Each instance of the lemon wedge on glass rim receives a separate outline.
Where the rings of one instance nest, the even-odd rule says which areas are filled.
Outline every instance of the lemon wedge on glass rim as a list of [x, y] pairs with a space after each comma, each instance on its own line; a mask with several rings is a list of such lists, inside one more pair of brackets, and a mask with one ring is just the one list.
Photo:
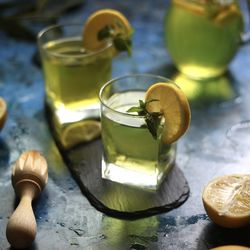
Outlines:
[[250, 174], [236, 174], [234, 175], [227, 175], [216, 178], [208, 183], [204, 189], [202, 196], [203, 205], [208, 215], [213, 222], [223, 227], [230, 228], [236, 228], [244, 226], [250, 223]]
[[83, 44], [84, 48], [89, 49], [87, 50], [95, 51], [105, 47], [106, 45], [106, 41], [104, 38], [103, 40], [98, 37], [100, 31], [101, 31], [106, 27], [111, 27], [114, 34], [113, 35], [119, 34], [125, 36], [125, 37], [130, 35], [132, 30], [132, 29], [129, 22], [125, 16], [120, 12], [116, 10], [110, 9], [102, 9], [97, 11], [90, 15], [86, 22], [85, 22], [82, 35], [83, 39]]
[[[162, 114], [165, 120], [162, 135], [162, 141], [166, 144], [170, 144], [174, 142], [182, 136], [186, 132], [189, 127], [190, 122], [191, 118], [191, 113], [188, 100], [183, 91], [176, 85], [162, 82], [163, 83], [156, 83], [149, 87], [149, 88], [146, 92], [145, 101], [148, 102], [146, 108], [149, 113], [157, 112]], [[158, 100], [156, 101], [150, 102], [150, 100]]]
[[0, 130], [2, 129], [5, 123], [7, 115], [7, 105], [5, 101], [1, 96], [0, 98]]

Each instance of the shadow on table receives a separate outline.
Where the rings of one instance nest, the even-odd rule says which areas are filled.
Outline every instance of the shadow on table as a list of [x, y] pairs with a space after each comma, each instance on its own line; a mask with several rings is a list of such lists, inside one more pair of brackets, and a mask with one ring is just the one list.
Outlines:
[[205, 227], [200, 236], [200, 238], [198, 242], [197, 249], [212, 249], [210, 248], [226, 245], [236, 245], [245, 246], [249, 247], [250, 245], [250, 226], [238, 229], [231, 229], [223, 228], [214, 224], [215, 223], [210, 223]]
[[151, 71], [149, 73], [165, 76], [165, 77], [169, 78], [179, 85], [185, 93], [189, 100], [191, 107], [206, 108], [220, 104], [233, 104], [239, 95], [237, 88], [237, 83], [234, 77], [231, 72], [227, 72], [223, 75], [219, 77], [204, 80], [192, 79], [181, 73], [172, 65], [170, 64], [168, 65], [163, 65], [159, 68]]
[[[23, 250], [38, 250], [38, 248], [35, 242], [33, 242], [33, 243], [30, 247], [24, 248], [21, 249]], [[8, 248], [8, 249], [5, 250], [17, 250], [17, 248], [11, 247]]]
[[1, 170], [3, 167], [7, 167], [9, 162], [9, 158], [10, 154], [8, 146], [5, 141], [1, 138], [0, 139], [0, 172], [1, 174]]

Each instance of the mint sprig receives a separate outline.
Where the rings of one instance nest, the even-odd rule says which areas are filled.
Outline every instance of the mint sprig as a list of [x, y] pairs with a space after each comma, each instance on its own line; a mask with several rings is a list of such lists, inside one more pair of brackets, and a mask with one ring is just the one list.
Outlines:
[[158, 137], [158, 129], [161, 122], [162, 115], [163, 114], [159, 112], [155, 112], [149, 113], [146, 108], [147, 104], [151, 102], [158, 101], [160, 101], [156, 99], [152, 99], [150, 100], [145, 102], [141, 100], [139, 100], [139, 106], [134, 106], [127, 110], [127, 112], [131, 113], [133, 112], [137, 112], [139, 116], [144, 116], [144, 119], [146, 124], [149, 131], [152, 135], [154, 139], [157, 139]]
[[128, 34], [116, 33], [114, 27], [113, 29], [112, 25], [107, 25], [99, 31], [97, 35], [97, 37], [99, 41], [111, 38], [115, 48], [119, 51], [127, 51], [129, 55], [130, 57], [132, 53], [132, 43], [131, 39], [133, 31], [131, 30], [132, 31]]

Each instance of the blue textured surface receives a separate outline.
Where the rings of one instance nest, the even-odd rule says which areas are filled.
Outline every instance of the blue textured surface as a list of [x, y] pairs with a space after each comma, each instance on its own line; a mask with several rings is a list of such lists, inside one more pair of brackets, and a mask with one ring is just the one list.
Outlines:
[[[248, 44], [240, 48], [237, 55], [230, 65], [230, 71], [236, 84], [238, 97], [230, 102], [216, 103], [200, 108], [192, 107], [192, 122], [188, 134], [179, 141], [178, 148], [177, 164], [184, 172], [189, 182], [191, 190], [191, 195], [189, 199], [184, 205], [170, 213], [134, 221], [127, 221], [110, 218], [95, 210], [81, 193], [62, 160], [49, 132], [43, 109], [44, 89], [42, 74], [41, 70], [32, 64], [32, 57], [37, 48], [35, 44], [19, 41], [9, 37], [4, 33], [0, 31], [0, 95], [4, 97], [8, 104], [8, 119], [5, 127], [0, 135], [0, 249], [8, 249], [9, 245], [5, 236], [5, 231], [8, 219], [16, 205], [14, 191], [11, 184], [11, 166], [23, 150], [34, 149], [41, 150], [49, 162], [49, 181], [44, 191], [34, 204], [34, 209], [38, 225], [38, 231], [36, 239], [31, 249], [118, 249], [174, 249], [201, 250], [225, 244], [239, 244], [250, 246], [250, 228], [235, 230], [223, 229], [213, 224], [206, 215], [201, 200], [201, 193], [206, 183], [213, 178], [222, 174], [239, 173], [249, 173], [250, 159], [248, 151], [250, 139], [250, 129], [245, 129], [241, 135], [237, 135], [237, 130], [233, 130], [231, 136], [235, 141], [227, 138], [226, 133], [231, 127], [240, 122], [250, 119], [250, 100], [248, 96], [250, 92], [250, 45]], [[134, 39], [134, 51], [132, 59], [124, 55], [114, 59], [113, 76], [136, 72], [158, 73], [164, 76], [170, 77], [173, 70], [170, 58], [164, 46], [163, 37], [163, 20], [168, 1], [159, 0], [155, 1], [108, 1], [97, 0], [86, 2], [83, 7], [73, 13], [63, 16], [58, 22], [83, 22], [90, 13], [97, 9], [109, 7], [117, 9], [123, 12], [131, 22], [135, 30]]]

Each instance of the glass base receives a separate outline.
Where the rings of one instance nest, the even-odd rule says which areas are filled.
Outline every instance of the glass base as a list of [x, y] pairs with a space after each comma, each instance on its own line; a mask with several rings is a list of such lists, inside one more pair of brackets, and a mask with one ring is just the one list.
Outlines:
[[49, 106], [57, 120], [59, 124], [63, 125], [65, 124], [77, 122], [88, 119], [99, 119], [100, 114], [100, 105], [101, 104], [97, 103], [87, 107], [74, 109], [68, 109], [63, 106], [62, 106], [58, 108], [57, 109], [52, 107], [49, 104]]
[[149, 174], [137, 171], [135, 169], [131, 169], [123, 167], [113, 163], [107, 163], [104, 158], [103, 156], [102, 161], [102, 178], [105, 179], [113, 181], [119, 183], [143, 189], [150, 191], [156, 191], [159, 187], [166, 176], [174, 165], [175, 161], [175, 152], [174, 154], [166, 165], [163, 172], [158, 170], [160, 169], [156, 169], [156, 170], [153, 174]]
[[57, 109], [47, 103], [46, 104], [46, 108], [48, 112], [50, 122], [55, 138], [63, 148], [68, 149], [80, 143], [89, 141], [96, 138], [100, 136], [101, 129], [100, 125], [99, 116], [100, 113], [99, 104], [94, 105], [88, 108], [86, 108], [71, 110], [61, 107]]

